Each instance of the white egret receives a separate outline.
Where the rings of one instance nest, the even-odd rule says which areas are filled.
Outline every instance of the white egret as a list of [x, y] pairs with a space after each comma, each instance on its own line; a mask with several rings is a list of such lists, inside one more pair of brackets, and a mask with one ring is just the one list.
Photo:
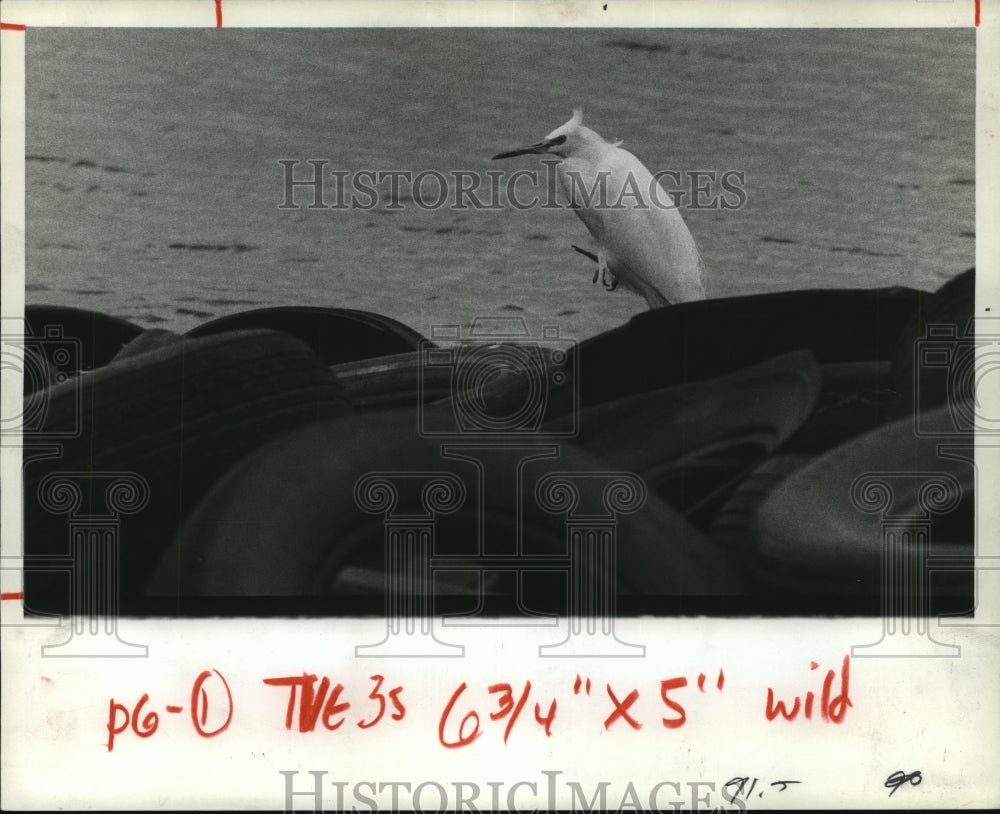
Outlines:
[[594, 282], [600, 277], [608, 290], [613, 290], [618, 284], [643, 296], [651, 308], [705, 298], [702, 278], [705, 267], [694, 240], [673, 200], [639, 159], [616, 143], [610, 143], [582, 124], [582, 110], [577, 109], [569, 121], [535, 144], [495, 155], [494, 160], [526, 154], [551, 154], [561, 158], [556, 167], [557, 177], [568, 200], [599, 246], [598, 255], [573, 247], [599, 263]]

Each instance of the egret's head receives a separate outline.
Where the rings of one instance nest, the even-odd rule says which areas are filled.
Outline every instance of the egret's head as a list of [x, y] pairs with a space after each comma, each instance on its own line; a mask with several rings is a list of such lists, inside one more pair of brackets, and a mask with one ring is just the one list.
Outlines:
[[580, 153], [590, 145], [606, 143], [599, 135], [582, 124], [583, 113], [581, 109], [575, 109], [572, 118], [563, 125], [551, 132], [540, 142], [493, 156], [493, 160], [508, 158], [520, 155], [536, 153], [543, 154], [552, 154], [564, 158]]

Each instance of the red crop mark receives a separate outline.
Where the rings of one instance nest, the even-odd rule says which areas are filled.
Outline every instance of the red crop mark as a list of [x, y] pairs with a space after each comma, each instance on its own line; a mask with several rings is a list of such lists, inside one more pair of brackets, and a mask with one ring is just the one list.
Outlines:
[[21, 31], [26, 31], [26, 24], [4, 23], [0, 22], [0, 30]]
[[979, 27], [981, 20], [981, 0], [975, 0], [975, 26]]
[[23, 600], [24, 596], [24, 592], [4, 592], [0, 594], [0, 600]]
[[222, 0], [215, 0], [215, 5], [216, 27], [220, 29], [223, 25], [222, 8]]

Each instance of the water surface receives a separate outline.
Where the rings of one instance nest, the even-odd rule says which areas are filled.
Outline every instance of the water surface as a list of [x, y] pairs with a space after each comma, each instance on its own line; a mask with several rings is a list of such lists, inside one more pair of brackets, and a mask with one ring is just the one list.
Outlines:
[[974, 32], [970, 30], [336, 30], [328, 31], [28, 29], [27, 47], [27, 301], [98, 307], [148, 326], [184, 330], [215, 316], [259, 306], [305, 304], [361, 308], [388, 314], [427, 334], [433, 324], [466, 324], [479, 313], [524, 316], [533, 331], [550, 324], [579, 339], [621, 323], [646, 307], [637, 296], [591, 285], [592, 266], [569, 247], [589, 240], [583, 224], [568, 210], [425, 211], [403, 196], [401, 211], [309, 210], [302, 191], [299, 211], [283, 210], [283, 159], [327, 159], [327, 169], [485, 172], [537, 167], [537, 156], [491, 163], [493, 153], [544, 137], [582, 105], [586, 123], [608, 139], [620, 139], [653, 170], [745, 172], [747, 203], [738, 210], [704, 209], [684, 213], [710, 270], [709, 296], [816, 287], [936, 286], [974, 263]]

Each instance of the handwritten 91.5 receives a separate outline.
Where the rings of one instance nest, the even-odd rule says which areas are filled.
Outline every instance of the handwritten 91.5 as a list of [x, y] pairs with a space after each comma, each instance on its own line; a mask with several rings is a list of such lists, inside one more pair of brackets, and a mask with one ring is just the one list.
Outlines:
[[[310, 673], [264, 678], [263, 684], [284, 690], [286, 699], [284, 724], [286, 729], [312, 733], [319, 725], [332, 732], [347, 723], [365, 730], [387, 721], [402, 721], [406, 714], [403, 685], [387, 687], [383, 675], [370, 675], [372, 686], [366, 698], [347, 698], [343, 685]], [[833, 694], [837, 673], [832, 669], [827, 671], [818, 695], [811, 690], [790, 700], [776, 699], [774, 688], [768, 687], [762, 710], [768, 721], [812, 720], [815, 715], [829, 724], [841, 724], [853, 702], [849, 699], [850, 657], [845, 655], [839, 671], [839, 692]], [[499, 682], [488, 686], [488, 693], [496, 698], [491, 708], [483, 710], [493, 722], [503, 726], [503, 743], [507, 743], [526, 706], [531, 712], [524, 718], [535, 723], [549, 738], [558, 731], [559, 697], [534, 695], [530, 679], [519, 686]], [[214, 738], [227, 730], [233, 719], [235, 707], [229, 685], [222, 673], [215, 669], [202, 671], [193, 682], [188, 713], [195, 732], [203, 738]], [[578, 673], [572, 683], [566, 701], [601, 705], [604, 711], [603, 729], [622, 728], [640, 729], [644, 726], [633, 706], [640, 696], [640, 688], [605, 684], [603, 688]], [[443, 748], [456, 749], [468, 746], [483, 735], [485, 725], [479, 711], [462, 702], [468, 683], [461, 682], [446, 701], [438, 720], [438, 741]], [[725, 672], [721, 669], [709, 676], [702, 672], [691, 682], [685, 675], [661, 679], [658, 692], [663, 711], [658, 723], [667, 730], [683, 727], [689, 718], [682, 703], [685, 693], [723, 693], [725, 685]], [[144, 693], [132, 707], [110, 698], [107, 725], [107, 751], [113, 751], [116, 739], [130, 731], [140, 738], [150, 738], [160, 729], [161, 714], [150, 705], [149, 693]], [[162, 708], [166, 714], [182, 715], [184, 706], [168, 704]]]

